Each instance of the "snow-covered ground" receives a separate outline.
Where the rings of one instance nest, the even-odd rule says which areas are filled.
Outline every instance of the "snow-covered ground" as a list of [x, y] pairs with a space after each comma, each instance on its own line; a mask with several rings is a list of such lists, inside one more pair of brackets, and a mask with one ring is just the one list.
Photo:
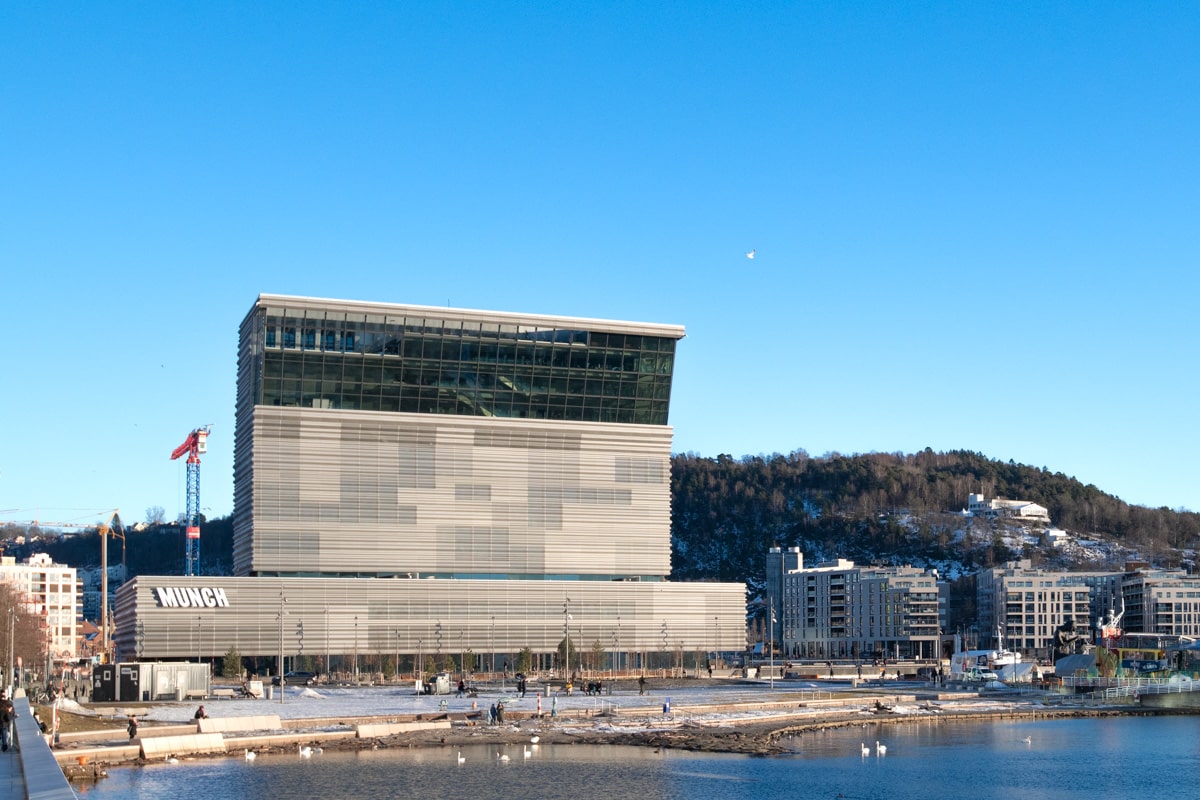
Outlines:
[[[577, 715], [559, 717], [553, 724], [566, 730], [582, 726], [618, 729], [669, 726], [684, 724], [719, 725], [763, 721], [783, 714], [815, 717], [833, 712], [872, 714], [875, 697], [910, 693], [922, 687], [899, 684], [831, 709], [807, 703], [829, 696], [829, 691], [848, 688], [842, 683], [824, 685], [808, 682], [777, 682], [773, 690], [767, 683], [730, 685], [697, 681], [692, 685], [655, 688], [652, 680], [644, 697], [635, 690], [620, 690], [610, 695], [588, 696], [580, 692], [540, 698], [542, 712], [584, 710], [610, 713], [587, 723]], [[207, 715], [215, 718], [277, 714], [281, 719], [294, 720], [344, 717], [397, 716], [426, 713], [483, 711], [502, 698], [507, 711], [536, 712], [539, 699], [533, 692], [520, 699], [512, 690], [480, 692], [478, 697], [415, 695], [410, 687], [321, 686], [313, 687], [287, 687], [282, 699], [277, 686], [272, 699], [205, 700]], [[151, 722], [190, 722], [199, 703], [163, 703], [138, 710], [138, 715]], [[979, 711], [1013, 708], [1013, 700], [972, 698], [941, 704], [947, 709]], [[896, 703], [889, 703], [894, 714], [929, 715], [939, 713], [940, 707], [925, 703]], [[126, 709], [108, 707], [90, 709], [66, 700], [63, 708], [85, 714], [124, 714]], [[714, 705], [787, 703], [786, 708], [747, 708], [715, 710]], [[670, 714], [662, 714], [664, 704], [670, 702]], [[640, 714], [625, 716], [620, 712], [640, 710]]]

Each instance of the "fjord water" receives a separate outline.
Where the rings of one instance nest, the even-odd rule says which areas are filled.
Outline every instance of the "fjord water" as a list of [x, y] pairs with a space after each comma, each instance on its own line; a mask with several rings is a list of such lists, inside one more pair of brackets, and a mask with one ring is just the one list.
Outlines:
[[[541, 745], [524, 758], [525, 745], [394, 749], [345, 753], [327, 752], [306, 761], [295, 755], [261, 756], [253, 762], [233, 757], [115, 769], [100, 784], [77, 789], [83, 798], [192, 798], [235, 797], [243, 800], [423, 797], [519, 798], [631, 800], [718, 798], [846, 798], [850, 800], [928, 800], [932, 798], [1094, 800], [1099, 791], [1105, 797], [1189, 797], [1200, 777], [1200, 717], [1176, 716], [982, 722], [918, 722], [884, 725], [872, 724], [808, 733], [787, 740], [793, 754], [764, 758], [623, 746]], [[886, 756], [861, 756], [862, 743], [874, 748], [876, 739], [888, 746]], [[497, 753], [509, 754], [509, 762], [498, 761]], [[458, 766], [458, 752], [467, 760]]]

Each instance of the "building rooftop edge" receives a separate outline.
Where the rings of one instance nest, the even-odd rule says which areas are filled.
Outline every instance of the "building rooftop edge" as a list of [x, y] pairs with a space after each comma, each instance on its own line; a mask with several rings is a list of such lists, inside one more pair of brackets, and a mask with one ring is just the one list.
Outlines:
[[277, 304], [288, 306], [320, 308], [367, 313], [372, 311], [386, 313], [411, 312], [481, 322], [485, 321], [515, 324], [581, 327], [586, 329], [610, 332], [635, 333], [681, 339], [685, 336], [685, 326], [662, 323], [651, 323], [539, 314], [509, 312], [365, 301], [260, 293], [254, 306]]

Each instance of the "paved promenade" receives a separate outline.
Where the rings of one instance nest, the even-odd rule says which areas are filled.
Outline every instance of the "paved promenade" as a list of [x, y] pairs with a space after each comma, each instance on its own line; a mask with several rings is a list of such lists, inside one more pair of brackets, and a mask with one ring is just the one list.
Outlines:
[[14, 734], [15, 746], [0, 755], [0, 797], [16, 800], [75, 800], [76, 796], [55, 758], [32, 715], [29, 703], [23, 690], [17, 689], [14, 704], [17, 715]]

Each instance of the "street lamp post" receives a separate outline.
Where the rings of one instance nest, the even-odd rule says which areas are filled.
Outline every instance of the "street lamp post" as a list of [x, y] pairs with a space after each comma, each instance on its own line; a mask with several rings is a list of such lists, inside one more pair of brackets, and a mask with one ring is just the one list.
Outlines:
[[669, 645], [669, 635], [667, 622], [663, 621], [661, 628], [662, 639], [664, 647], [664, 654], [669, 654], [670, 650]]
[[357, 686], [359, 679], [358, 666], [358, 617], [357, 614], [354, 618], [354, 658], [353, 671], [354, 681]]
[[776, 618], [772, 599], [769, 605], [769, 616], [770, 620], [769, 629], [769, 640], [770, 688], [773, 689], [774, 683], [774, 671], [773, 667], [774, 657], [774, 634]]
[[494, 679], [495, 669], [495, 656], [496, 652], [495, 647], [495, 618], [493, 615], [491, 618], [490, 642], [491, 656], [491, 672]]
[[285, 688], [286, 682], [284, 676], [284, 623], [286, 598], [283, 591], [280, 592], [279, 627], [279, 647], [277, 673], [279, 677], [280, 697], [280, 704], [284, 703]]
[[15, 621], [16, 609], [15, 604], [9, 608], [9, 627], [7, 665], [4, 679], [0, 682], [0, 686], [15, 686]]
[[713, 652], [713, 659], [712, 666], [716, 666], [716, 663], [719, 657], [720, 635], [719, 620], [719, 616], [714, 616], [714, 627]]
[[570, 598], [564, 598], [563, 614], [564, 618], [564, 624], [563, 628], [564, 634], [564, 667], [562, 677], [565, 681], [569, 673], [570, 659], [569, 624], [571, 617], [569, 610]]

